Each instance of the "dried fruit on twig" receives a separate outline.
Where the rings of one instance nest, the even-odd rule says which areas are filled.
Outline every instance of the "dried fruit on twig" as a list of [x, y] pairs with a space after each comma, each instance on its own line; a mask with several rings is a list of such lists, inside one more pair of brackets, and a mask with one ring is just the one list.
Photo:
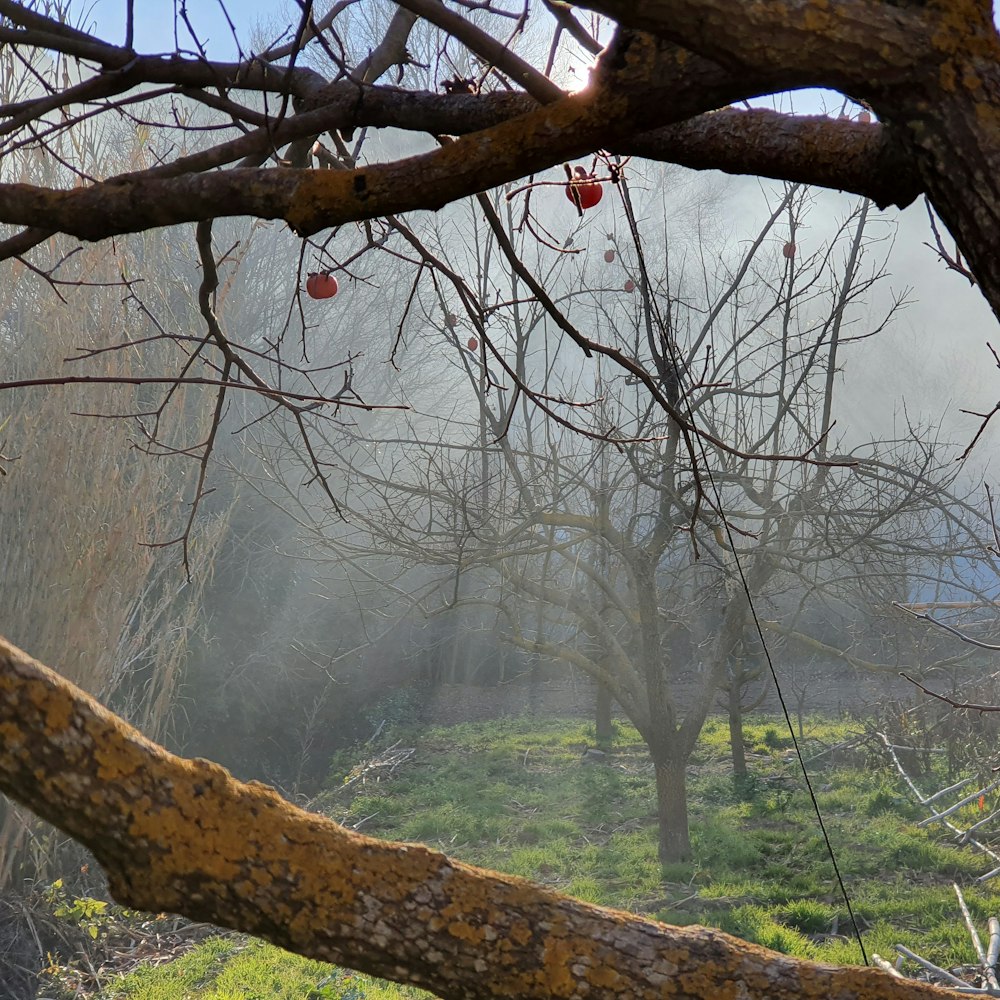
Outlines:
[[328, 273], [311, 273], [306, 280], [306, 293], [313, 299], [326, 299], [337, 295], [339, 285], [336, 278]]
[[578, 165], [574, 171], [574, 178], [565, 184], [566, 197], [582, 210], [592, 208], [599, 203], [603, 195], [603, 187], [595, 178], [594, 174], [588, 173], [584, 167]]

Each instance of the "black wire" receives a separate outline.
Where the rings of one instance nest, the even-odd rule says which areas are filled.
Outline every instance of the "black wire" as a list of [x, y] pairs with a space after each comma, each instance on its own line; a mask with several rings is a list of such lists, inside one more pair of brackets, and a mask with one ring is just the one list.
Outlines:
[[[850, 899], [821, 811], [795, 732], [793, 724], [762, 629], [743, 569], [741, 565], [728, 519], [723, 518], [727, 534], [741, 582], [772, 678], [799, 764], [835, 874], [858, 944], [865, 966], [870, 963]], [[710, 470], [706, 469], [709, 481], [719, 501], [718, 493]], [[704, 448], [702, 444], [702, 453], [704, 457]]]
[[[864, 964], [871, 965], [854, 911], [801, 750], [788, 709], [742, 565], [729, 520], [723, 511], [720, 493], [712, 472], [703, 438], [695, 431], [704, 471], [715, 498], [716, 509], [721, 516], [740, 580], [769, 669], [799, 764], [840, 890], [849, 916]], [[619, 185], [642, 277], [645, 303], [652, 309], [653, 301], [647, 268], [626, 180], [622, 175]], [[668, 335], [657, 309], [656, 318], [661, 338], [670, 354], [675, 377], [679, 380], [684, 376], [673, 337]], [[695, 426], [696, 419], [688, 396], [686, 406], [691, 427]]]

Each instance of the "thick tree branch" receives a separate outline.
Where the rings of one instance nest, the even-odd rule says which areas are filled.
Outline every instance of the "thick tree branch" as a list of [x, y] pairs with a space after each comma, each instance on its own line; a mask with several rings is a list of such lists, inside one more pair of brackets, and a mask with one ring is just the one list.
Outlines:
[[[839, 189], [871, 198], [881, 207], [894, 204], [903, 208], [922, 193], [922, 182], [903, 146], [893, 141], [891, 128], [817, 116], [794, 116], [763, 109], [746, 110], [727, 108], [656, 130], [639, 133], [607, 147], [611, 152], [636, 155], [698, 169], [717, 169], [736, 174], [753, 173], [778, 179]], [[365, 88], [360, 94], [354, 85], [341, 83], [325, 91], [321, 107], [283, 120], [279, 125], [263, 127], [225, 143], [132, 176], [167, 177], [224, 166], [252, 153], [269, 151], [295, 139], [334, 129], [353, 129], [369, 126], [402, 128], [436, 134], [465, 135], [490, 128], [537, 109], [537, 103], [527, 95], [512, 93], [477, 95], [439, 95], [427, 92], [406, 92], [388, 88]]]
[[446, 999], [491, 1000], [496, 997], [660, 1000], [664, 997], [800, 1000], [805, 995], [851, 1000], [933, 1000], [947, 994], [923, 983], [897, 980], [873, 969], [820, 966], [772, 952], [705, 928], [675, 928], [569, 899], [524, 881], [467, 866], [421, 846], [378, 842], [293, 806], [259, 783], [241, 784], [215, 763], [178, 758], [150, 741], [57, 674], [0, 639], [0, 789], [87, 845], [106, 869], [113, 895], [124, 904], [152, 911], [168, 910], [251, 932], [297, 952], [430, 989]]
[[393, 66], [404, 66], [407, 59], [407, 51], [406, 47], [410, 33], [417, 19], [414, 14], [400, 10], [395, 13], [380, 43], [357, 68], [354, 75], [359, 81], [370, 83], [380, 78]]
[[896, 141], [891, 128], [878, 124], [867, 124], [818, 116], [794, 116], [764, 109], [747, 110], [729, 108], [624, 140], [614, 150], [697, 169], [716, 169], [735, 174], [749, 174], [843, 190], [869, 198], [882, 208], [892, 205], [904, 208], [922, 194], [925, 186], [903, 144]]
[[299, 233], [306, 236], [333, 225], [424, 208], [437, 209], [450, 202], [614, 142], [638, 130], [686, 117], [743, 89], [722, 73], [705, 68], [690, 78], [682, 53], [649, 45], [643, 59], [625, 60], [607, 69], [601, 88], [563, 99], [486, 130], [462, 137], [433, 152], [386, 164], [361, 167], [351, 171], [307, 170], [259, 171], [245, 170], [161, 180], [140, 174], [67, 192], [24, 184], [0, 185], [0, 221], [56, 229], [89, 240], [181, 222], [233, 215], [283, 218]]
[[[689, 101], [748, 91], [709, 64], [692, 76], [689, 58], [670, 50], [648, 59], [637, 75], [647, 86], [640, 103], [629, 102], [627, 92], [640, 93], [634, 65], [605, 70], [606, 86], [591, 101], [578, 97], [558, 101], [551, 117], [522, 95], [462, 95], [456, 98], [363, 87], [347, 81], [323, 87], [312, 70], [291, 70], [259, 64], [210, 64], [178, 59], [133, 58], [114, 79], [115, 89], [141, 81], [291, 90], [305, 96], [305, 112], [215, 148], [139, 173], [81, 191], [57, 192], [0, 186], [0, 221], [52, 228], [93, 240], [135, 229], [204, 219], [209, 206], [219, 214], [248, 214], [285, 218], [306, 234], [328, 225], [417, 208], [436, 208], [453, 199], [590, 152], [598, 147], [627, 149], [700, 167], [751, 168], [769, 175], [827, 184], [870, 195], [880, 204], [904, 204], [916, 194], [913, 176], [897, 149], [882, 138], [865, 137], [843, 123], [784, 120], [735, 117], [733, 113], [705, 116], [660, 132], [627, 140], [629, 133], [645, 133], [656, 103], [667, 118], [683, 118], [690, 112]], [[366, 183], [350, 208], [330, 197], [319, 221], [315, 194], [306, 196], [314, 205], [303, 220], [290, 205], [296, 185], [285, 179], [241, 177], [235, 184], [218, 178], [173, 187], [147, 187], [144, 181], [217, 167], [332, 128], [353, 128], [368, 125], [393, 125], [461, 135], [481, 129], [482, 135], [466, 135], [459, 158], [467, 170], [455, 171], [445, 156], [359, 170], [349, 183]], [[382, 173], [385, 191], [405, 193], [405, 197], [385, 200], [374, 195], [371, 182]], [[554, 97], [545, 78], [526, 81], [542, 99]], [[39, 109], [30, 103], [6, 123], [8, 130]], [[436, 173], [435, 192], [417, 180]], [[338, 184], [342, 190], [349, 182], [342, 174]]]
[[949, 4], [889, 3], [879, 0], [839, 0], [835, 5], [819, 0], [764, 0], [740, 7], [737, 17], [727, 0], [652, 0], [638, 4], [628, 0], [583, 0], [579, 5], [610, 16], [621, 25], [655, 34], [716, 62], [735, 73], [768, 74], [776, 91], [814, 85], [819, 68], [828, 87], [861, 94], [876, 84], [881, 91], [912, 85], [914, 71], [930, 72], [934, 47], [926, 28], [924, 8], [945, 6]]

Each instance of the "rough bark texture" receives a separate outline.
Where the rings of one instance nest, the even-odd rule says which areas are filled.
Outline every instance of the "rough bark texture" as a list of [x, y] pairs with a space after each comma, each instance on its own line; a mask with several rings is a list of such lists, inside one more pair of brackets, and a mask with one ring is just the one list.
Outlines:
[[299, 810], [259, 783], [242, 784], [213, 762], [178, 758], [150, 741], [51, 670], [0, 639], [0, 789], [87, 845], [106, 869], [113, 892], [122, 903], [149, 910], [168, 910], [250, 931], [296, 952], [427, 988], [446, 998], [643, 998], [684, 997], [717, 1000], [832, 998], [839, 1000], [930, 1000], [945, 993], [924, 984], [890, 978], [877, 970], [822, 966], [782, 956], [705, 928], [674, 928], [568, 899], [528, 882], [467, 866], [421, 846], [381, 842], [353, 833], [322, 817]]
[[731, 683], [727, 693], [728, 697], [728, 716], [733, 773], [737, 781], [747, 779], [747, 767], [744, 741], [741, 690], [740, 686], [734, 679]]
[[689, 755], [675, 749], [660, 759], [654, 754], [654, 769], [656, 786], [659, 835], [658, 852], [660, 861], [666, 864], [689, 861], [692, 857], [687, 808], [686, 779], [686, 764]]

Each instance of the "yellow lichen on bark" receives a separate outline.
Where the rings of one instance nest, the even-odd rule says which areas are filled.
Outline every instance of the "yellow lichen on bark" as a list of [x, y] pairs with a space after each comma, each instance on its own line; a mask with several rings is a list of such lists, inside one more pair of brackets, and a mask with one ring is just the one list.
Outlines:
[[975, 97], [983, 85], [979, 67], [996, 67], [1000, 61], [1000, 43], [990, 15], [985, 6], [973, 0], [948, 0], [928, 6], [927, 14], [932, 20], [930, 39], [932, 50], [940, 59], [937, 84], [947, 93], [954, 93], [960, 84]]
[[[723, 998], [786, 1000], [835, 995], [844, 1000], [930, 1000], [940, 993], [919, 983], [900, 983], [870, 969], [829, 969], [770, 953], [712, 930], [670, 928], [632, 915], [571, 900], [528, 882], [464, 865], [422, 846], [379, 842], [297, 808], [263, 785], [239, 783], [217, 764], [179, 758], [152, 743], [51, 671], [0, 641], [0, 788], [88, 844], [109, 873], [109, 883], [122, 902], [153, 911], [167, 909], [260, 934], [299, 953], [429, 988], [441, 995], [483, 1000], [506, 996], [530, 1000], [661, 999], [673, 995], [705, 1000]], [[64, 720], [64, 729], [52, 731], [49, 720]]]
[[466, 921], [454, 920], [447, 925], [448, 932], [457, 939], [466, 941], [475, 944], [480, 944], [484, 942], [485, 936], [483, 928], [474, 927]]
[[550, 931], [543, 949], [543, 966], [539, 973], [540, 984], [554, 996], [567, 997], [574, 993], [575, 979], [570, 970], [570, 966], [576, 956], [573, 949], [562, 935], [556, 935], [554, 931]]
[[612, 967], [605, 965], [588, 968], [586, 975], [587, 981], [593, 986], [600, 989], [608, 989], [615, 991], [621, 982], [621, 977]]
[[803, 13], [803, 27], [808, 31], [827, 35], [836, 25], [836, 13], [831, 11], [828, 0], [813, 0], [807, 6]]
[[941, 89], [948, 93], [952, 93], [955, 91], [958, 74], [954, 61], [950, 59], [946, 59], [941, 64], [939, 68], [938, 82]]

